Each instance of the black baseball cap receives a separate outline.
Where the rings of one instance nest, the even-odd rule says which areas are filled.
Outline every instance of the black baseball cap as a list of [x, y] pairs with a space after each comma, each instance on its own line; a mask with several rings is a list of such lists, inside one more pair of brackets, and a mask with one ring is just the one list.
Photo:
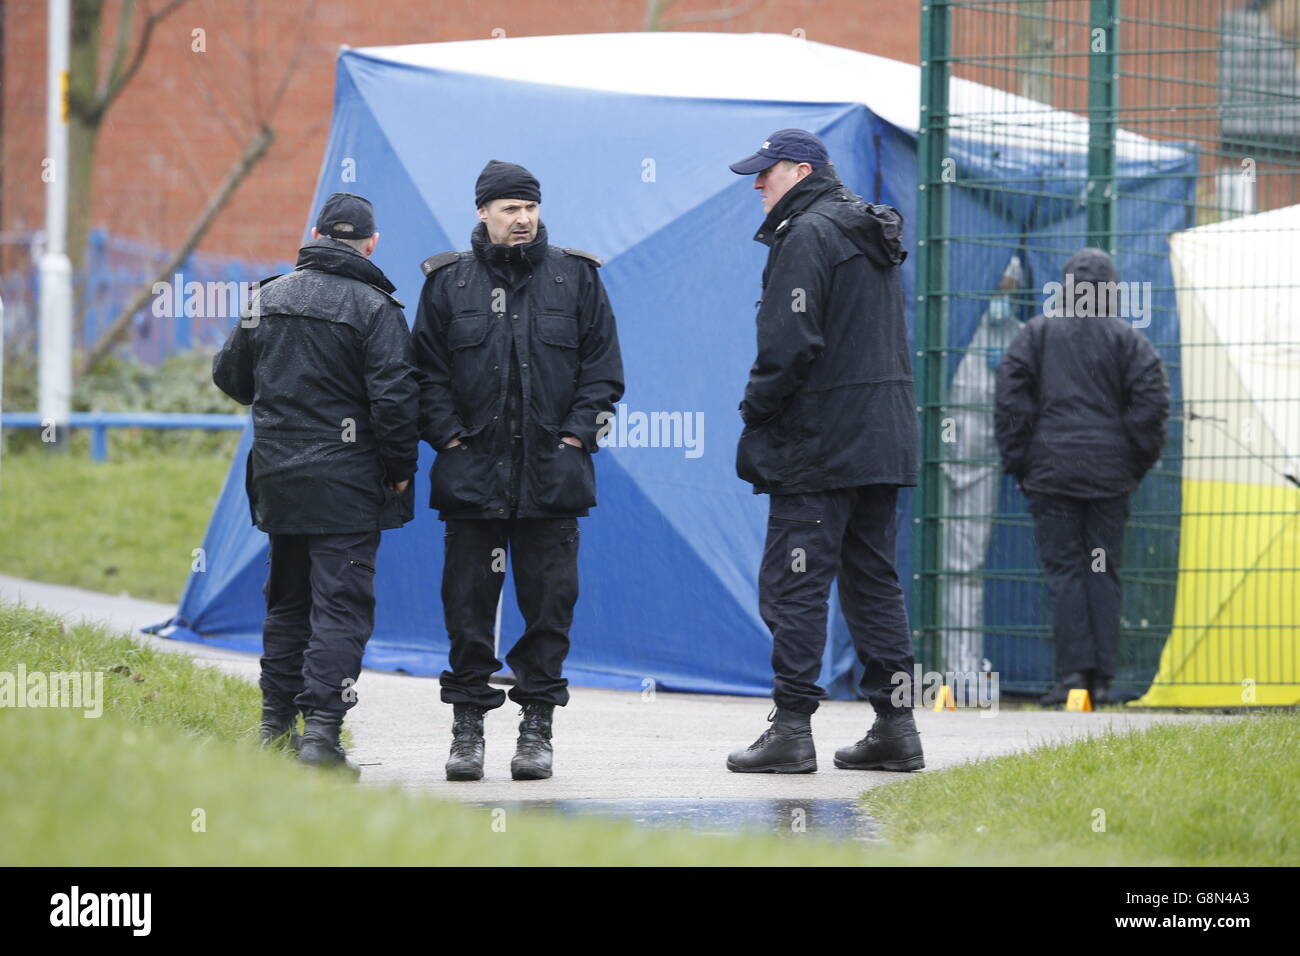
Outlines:
[[339, 239], [363, 239], [368, 238], [375, 233], [375, 222], [372, 204], [366, 198], [350, 193], [334, 193], [323, 204], [317, 219], [316, 229], [321, 235]]
[[829, 155], [823, 142], [814, 134], [805, 130], [790, 128], [776, 131], [769, 136], [755, 153], [730, 165], [732, 171], [741, 175], [755, 174], [769, 168], [777, 162], [785, 159], [800, 163], [808, 163], [815, 169], [830, 164]]

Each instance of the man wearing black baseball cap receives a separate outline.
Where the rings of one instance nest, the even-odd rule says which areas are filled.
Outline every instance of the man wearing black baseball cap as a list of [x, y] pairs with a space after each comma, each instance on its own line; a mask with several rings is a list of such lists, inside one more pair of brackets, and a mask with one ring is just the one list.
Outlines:
[[[374, 575], [381, 530], [400, 527], [415, 514], [411, 480], [418, 463], [418, 389], [403, 305], [392, 296], [394, 286], [370, 259], [379, 238], [370, 201], [351, 193], [335, 193], [326, 200], [293, 272], [263, 281], [213, 364], [213, 381], [236, 400], [251, 405], [254, 434], [246, 480], [253, 522], [270, 536], [270, 557], [260, 681], [263, 698], [262, 741], [294, 743], [303, 763], [356, 769], [347, 759], [338, 739], [345, 713], [354, 706], [363, 653], [374, 626]], [[299, 710], [305, 715], [305, 732], [299, 742], [294, 734]]]
[[484, 774], [484, 715], [504, 703], [506, 695], [488, 680], [502, 665], [495, 652], [494, 625], [508, 556], [525, 630], [505, 658], [516, 680], [508, 696], [523, 709], [511, 772], [513, 780], [541, 780], [553, 775], [552, 717], [569, 699], [563, 668], [578, 591], [579, 518], [597, 503], [593, 457], [598, 431], [623, 393], [623, 372], [614, 315], [598, 272], [601, 260], [588, 252], [551, 245], [540, 217], [541, 190], [537, 177], [518, 164], [490, 160], [475, 183], [478, 218], [468, 251], [438, 253], [421, 263], [426, 278], [412, 335], [421, 379], [421, 437], [438, 451], [430, 477], [430, 502], [447, 526], [442, 595], [450, 645], [449, 668], [440, 678], [441, 699], [453, 706], [452, 742], [445, 770], [448, 780], [479, 780]]
[[901, 217], [893, 207], [865, 203], [842, 185], [821, 139], [806, 130], [786, 129], [771, 134], [756, 151], [729, 167], [740, 175], [754, 174], [766, 217], [754, 238], [769, 247], [757, 322], [757, 354], [740, 408], [745, 425], [737, 450], [737, 474], [771, 499], [759, 584], [760, 613], [773, 635], [774, 704], [771, 726], [752, 745], [729, 754], [727, 768], [736, 772], [807, 773], [818, 769], [810, 722], [823, 693], [817, 682], [826, 640], [829, 588], [838, 577], [840, 601], [863, 671], [859, 689], [875, 708], [876, 721], [864, 739], [835, 753], [837, 768], [914, 770], [924, 766], [909, 695], [897, 700], [895, 674], [910, 682], [914, 661], [902, 592], [894, 564], [898, 488], [917, 484], [918, 442], [912, 375], [899, 267], [904, 258]]

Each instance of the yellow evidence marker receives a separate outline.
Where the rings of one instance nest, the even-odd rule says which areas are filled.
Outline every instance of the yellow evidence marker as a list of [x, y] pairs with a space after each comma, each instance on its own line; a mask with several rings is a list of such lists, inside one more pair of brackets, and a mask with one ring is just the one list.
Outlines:
[[1065, 707], [1065, 711], [1082, 712], [1092, 712], [1093, 708], [1091, 702], [1089, 691], [1086, 689], [1070, 689], [1068, 695]]

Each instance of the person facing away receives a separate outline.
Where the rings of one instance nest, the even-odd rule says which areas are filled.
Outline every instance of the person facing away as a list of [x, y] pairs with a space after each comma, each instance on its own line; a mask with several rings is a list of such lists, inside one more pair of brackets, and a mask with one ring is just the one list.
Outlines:
[[508, 554], [525, 631], [505, 658], [517, 680], [508, 697], [521, 706], [522, 719], [510, 773], [516, 781], [551, 777], [553, 709], [569, 701], [563, 669], [578, 590], [579, 518], [597, 503], [593, 459], [597, 436], [623, 392], [623, 371], [614, 314], [597, 271], [601, 261], [590, 253], [551, 245], [540, 217], [540, 183], [525, 167], [492, 160], [477, 178], [475, 200], [478, 216], [469, 251], [436, 254], [421, 264], [426, 277], [412, 334], [421, 382], [421, 437], [438, 451], [430, 476], [430, 503], [446, 526], [442, 597], [450, 645], [449, 668], [440, 675], [441, 700], [453, 706], [452, 742], [445, 770], [448, 780], [478, 780], [484, 775], [484, 715], [504, 703], [506, 695], [488, 680], [502, 665], [496, 656], [494, 628]]
[[[408, 328], [393, 285], [370, 259], [379, 240], [371, 204], [360, 196], [338, 192], [327, 199], [292, 272], [262, 282], [213, 363], [213, 382], [236, 401], [251, 405], [254, 437], [245, 472], [252, 522], [270, 536], [270, 568], [264, 591], [266, 603], [261, 670], [263, 744], [293, 745], [303, 763], [343, 767], [359, 775], [338, 742], [344, 714], [355, 705], [363, 652], [374, 627], [374, 576], [381, 531], [401, 526], [415, 514], [411, 480], [417, 468], [419, 397]], [[301, 741], [295, 733], [300, 710], [306, 719]]]
[[1117, 668], [1121, 602], [1120, 561], [1131, 496], [1161, 454], [1169, 408], [1169, 385], [1160, 358], [1149, 340], [1128, 322], [1114, 314], [1122, 302], [1119, 274], [1108, 253], [1085, 247], [1066, 263], [1062, 296], [1020, 330], [999, 366], [995, 404], [995, 434], [1005, 472], [1012, 474], [1027, 497], [1035, 523], [1035, 538], [1049, 587], [1058, 682], [1041, 700], [1047, 706], [1063, 704], [1072, 688], [1089, 690], [1093, 703], [1106, 703]]
[[769, 517], [759, 580], [760, 614], [773, 635], [774, 705], [771, 725], [751, 746], [731, 752], [725, 765], [734, 772], [805, 773], [818, 769], [810, 722], [824, 693], [817, 683], [826, 639], [830, 585], [838, 577], [840, 601], [863, 672], [859, 690], [875, 709], [876, 721], [863, 739], [835, 752], [836, 768], [913, 771], [925, 765], [908, 693], [896, 694], [913, 676], [914, 657], [895, 561], [897, 489], [917, 483], [918, 429], [899, 266], [904, 259], [901, 215], [891, 207], [864, 203], [842, 185], [822, 141], [806, 130], [788, 129], [773, 133], [757, 152], [729, 167], [740, 175], [754, 174], [767, 216], [754, 238], [769, 247], [757, 320], [757, 354], [740, 408], [745, 425], [737, 449], [737, 474], [769, 498]]

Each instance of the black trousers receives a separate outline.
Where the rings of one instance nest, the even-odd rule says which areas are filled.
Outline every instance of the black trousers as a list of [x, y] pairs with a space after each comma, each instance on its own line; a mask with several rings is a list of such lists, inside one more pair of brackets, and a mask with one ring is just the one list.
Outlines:
[[877, 711], [892, 708], [891, 695], [897, 686], [892, 675], [902, 673], [912, 680], [914, 659], [903, 595], [895, 566], [897, 485], [871, 485], [809, 494], [771, 495], [766, 541], [759, 582], [760, 614], [773, 635], [774, 702], [784, 709], [810, 714], [815, 712], [824, 691], [817, 685], [827, 634], [830, 583], [838, 578], [840, 603], [859, 659], [865, 667], [859, 689]]
[[264, 625], [260, 683], [265, 703], [283, 710], [349, 710], [356, 702], [355, 684], [360, 675], [362, 657], [374, 623], [374, 575], [380, 532], [322, 535], [270, 535], [270, 569], [264, 590], [267, 611]]
[[535, 702], [564, 707], [570, 697], [561, 671], [570, 646], [569, 631], [579, 590], [577, 563], [579, 536], [577, 519], [510, 519], [453, 519], [446, 522], [442, 599], [450, 644], [450, 669], [441, 674], [441, 700], [446, 703], [471, 703], [491, 710], [502, 705], [507, 695], [487, 682], [502, 666], [494, 651], [494, 629], [497, 604], [504, 581], [507, 554], [526, 630], [505, 659], [517, 681], [508, 696], [517, 703]]
[[1078, 672], [1095, 671], [1098, 678], [1113, 679], [1117, 668], [1120, 628], [1121, 599], [1120, 564], [1126, 522], [1130, 511], [1130, 496], [1084, 499], [1025, 491], [1035, 523], [1035, 538], [1050, 589], [1057, 678]]

